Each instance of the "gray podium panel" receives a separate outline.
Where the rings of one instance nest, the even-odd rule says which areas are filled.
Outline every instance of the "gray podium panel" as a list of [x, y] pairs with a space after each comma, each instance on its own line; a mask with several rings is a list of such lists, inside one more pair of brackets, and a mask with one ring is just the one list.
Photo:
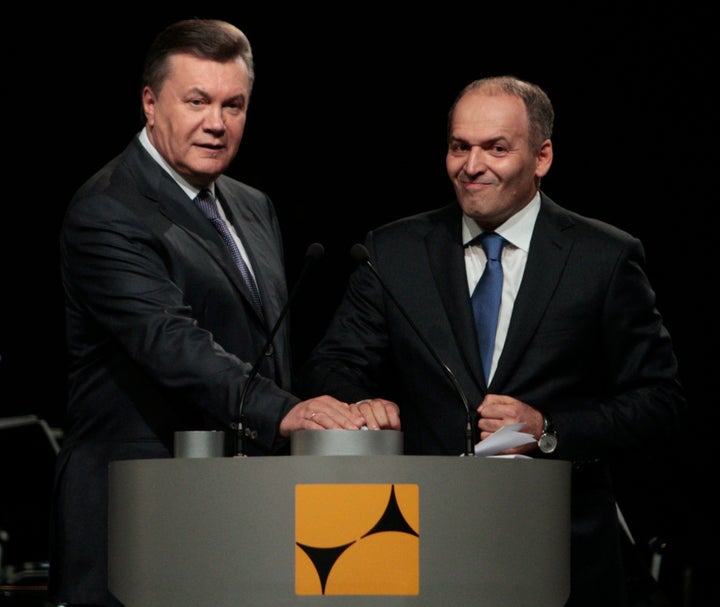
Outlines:
[[[109, 582], [111, 591], [128, 607], [348, 607], [453, 606], [466, 604], [487, 607], [561, 607], [569, 597], [570, 549], [570, 463], [529, 459], [434, 456], [333, 456], [295, 455], [291, 456], [136, 460], [113, 462], [110, 467], [109, 534]], [[301, 488], [363, 486], [411, 487], [417, 496], [414, 544], [417, 555], [417, 591], [410, 594], [364, 594], [363, 587], [373, 567], [363, 567], [358, 579], [359, 589], [345, 594], [297, 593], [296, 499]]]

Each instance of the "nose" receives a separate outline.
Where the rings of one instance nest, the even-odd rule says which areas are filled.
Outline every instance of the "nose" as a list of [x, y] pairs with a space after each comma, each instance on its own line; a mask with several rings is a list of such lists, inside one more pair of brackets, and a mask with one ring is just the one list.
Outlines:
[[225, 125], [222, 107], [219, 105], [210, 105], [206, 114], [206, 127], [216, 132], [225, 130]]
[[477, 174], [483, 172], [486, 166], [484, 159], [484, 151], [478, 146], [472, 146], [467, 156], [464, 168], [465, 172], [469, 174]]

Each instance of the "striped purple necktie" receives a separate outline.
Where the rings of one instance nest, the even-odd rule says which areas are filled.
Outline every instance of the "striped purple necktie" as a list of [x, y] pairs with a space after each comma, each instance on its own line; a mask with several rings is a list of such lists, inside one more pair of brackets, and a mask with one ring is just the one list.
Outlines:
[[262, 307], [260, 295], [256, 282], [232, 236], [227, 225], [220, 216], [212, 193], [207, 189], [203, 189], [198, 194], [194, 201], [203, 213], [211, 222], [221, 236], [227, 246], [249, 289], [254, 304], [258, 312], [262, 315]]

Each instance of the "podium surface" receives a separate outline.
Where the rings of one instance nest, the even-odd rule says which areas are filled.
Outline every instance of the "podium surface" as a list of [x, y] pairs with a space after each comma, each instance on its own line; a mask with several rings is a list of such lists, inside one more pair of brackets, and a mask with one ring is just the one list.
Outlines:
[[276, 607], [280, 606], [357, 607], [429, 606], [471, 604], [486, 607], [562, 607], [569, 595], [570, 549], [570, 463], [530, 459], [435, 456], [339, 455], [297, 455], [258, 457], [131, 460], [110, 464], [109, 529], [109, 589], [128, 607]]

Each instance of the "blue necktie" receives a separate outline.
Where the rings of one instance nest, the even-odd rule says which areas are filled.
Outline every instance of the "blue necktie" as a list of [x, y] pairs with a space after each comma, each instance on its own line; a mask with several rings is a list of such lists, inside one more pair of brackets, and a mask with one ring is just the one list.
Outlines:
[[244, 260], [238, 247], [233, 238], [227, 225], [220, 216], [212, 193], [207, 189], [203, 189], [198, 194], [194, 201], [203, 213], [211, 222], [221, 236], [230, 251], [232, 256], [242, 275], [250, 291], [253, 302], [259, 314], [262, 316], [262, 308], [260, 296], [258, 288], [253, 276]]
[[501, 255], [505, 240], [499, 235], [493, 232], [489, 232], [481, 235], [479, 239], [487, 257], [487, 263], [482, 275], [475, 288], [471, 297], [471, 301], [475, 319], [479, 350], [485, 377], [487, 384], [491, 367], [502, 292], [503, 276], [501, 261]]

